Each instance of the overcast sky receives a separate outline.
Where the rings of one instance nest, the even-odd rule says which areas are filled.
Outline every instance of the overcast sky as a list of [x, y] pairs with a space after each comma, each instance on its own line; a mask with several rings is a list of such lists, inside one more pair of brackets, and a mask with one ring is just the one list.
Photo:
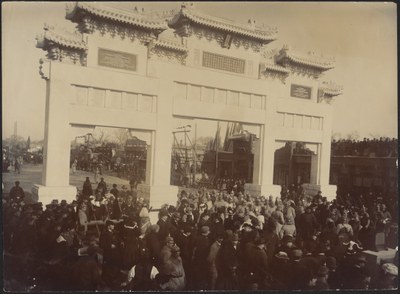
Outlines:
[[[242, 22], [252, 18], [258, 23], [264, 23], [278, 28], [278, 40], [269, 44], [270, 48], [281, 48], [284, 43], [295, 47], [300, 52], [314, 51], [336, 57], [336, 68], [327, 72], [324, 79], [333, 81], [344, 86], [344, 94], [336, 98], [333, 104], [334, 112], [333, 132], [344, 135], [357, 131], [361, 137], [382, 136], [397, 137], [397, 53], [396, 6], [392, 3], [371, 3], [367, 2], [351, 3], [268, 3], [219, 2], [214, 3], [196, 3], [197, 9], [210, 14]], [[65, 17], [65, 3], [39, 2], [20, 2], [6, 3], [2, 2], [2, 60], [3, 64], [2, 113], [3, 139], [12, 136], [14, 129], [14, 122], [18, 121], [18, 134], [26, 138], [30, 135], [32, 140], [43, 139], [44, 132], [45, 82], [39, 76], [39, 59], [45, 56], [45, 52], [36, 48], [35, 35], [42, 33], [43, 23], [55, 24], [70, 28], [75, 27]], [[179, 7], [180, 2], [144, 3], [131, 4], [150, 10], [167, 10]]]

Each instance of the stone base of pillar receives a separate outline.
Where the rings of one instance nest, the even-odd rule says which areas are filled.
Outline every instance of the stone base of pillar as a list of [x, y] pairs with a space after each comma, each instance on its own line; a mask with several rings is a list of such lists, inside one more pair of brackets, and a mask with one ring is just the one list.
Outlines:
[[265, 185], [251, 184], [247, 183], [244, 187], [246, 193], [249, 193], [250, 195], [263, 196], [267, 197], [271, 195], [274, 197], [280, 197], [281, 187], [282, 186], [276, 185]]
[[77, 188], [74, 186], [52, 187], [34, 184], [32, 188], [32, 195], [35, 201], [41, 202], [45, 205], [49, 204], [54, 200], [60, 200], [58, 201], [65, 200], [69, 203], [73, 202], [72, 201], [76, 200], [77, 192]]
[[322, 196], [327, 198], [328, 201], [330, 201], [334, 199], [336, 199], [337, 186], [335, 185], [323, 185], [307, 184], [303, 184], [302, 186], [306, 194], [313, 196], [315, 195], [320, 191], [322, 192]]
[[142, 197], [149, 202], [149, 206], [155, 209], [160, 209], [162, 205], [167, 204], [176, 206], [178, 198], [177, 197], [179, 190], [177, 186], [165, 185], [167, 186], [151, 186], [144, 184], [139, 184], [137, 187], [137, 197]]

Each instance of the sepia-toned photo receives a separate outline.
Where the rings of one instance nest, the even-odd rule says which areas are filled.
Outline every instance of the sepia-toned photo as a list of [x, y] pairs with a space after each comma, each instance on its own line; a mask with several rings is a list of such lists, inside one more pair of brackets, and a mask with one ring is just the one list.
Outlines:
[[2, 2], [2, 144], [3, 292], [243, 291], [261, 291], [398, 290], [398, 201], [397, 8], [395, 3], [383, 2], [18, 2]]

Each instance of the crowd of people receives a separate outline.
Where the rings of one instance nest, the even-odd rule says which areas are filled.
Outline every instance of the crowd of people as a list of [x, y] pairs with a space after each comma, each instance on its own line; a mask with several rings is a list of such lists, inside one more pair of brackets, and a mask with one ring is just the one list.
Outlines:
[[334, 140], [332, 142], [332, 156], [361, 156], [392, 157], [397, 157], [398, 153], [398, 140], [394, 138], [391, 139], [382, 137], [378, 139], [373, 139], [365, 138], [361, 141], [352, 140], [348, 139]]
[[[390, 224], [399, 220], [386, 209], [391, 204], [373, 195], [359, 202], [344, 201], [340, 199], [329, 201], [320, 193], [316, 195], [307, 195], [300, 189], [283, 189], [279, 197], [250, 195], [240, 190], [231, 189], [213, 190], [202, 189], [190, 194], [182, 189], [178, 195], [176, 205], [165, 205], [155, 212], [146, 200], [136, 195], [135, 191], [113, 184], [111, 190], [102, 178], [96, 189], [87, 177], [75, 200], [71, 203], [54, 201], [44, 207], [41, 203], [25, 204], [24, 193], [17, 181], [7, 197], [3, 197], [4, 221], [4, 269], [5, 289], [32, 291], [105, 291], [116, 290], [131, 291], [162, 290], [170, 291], [193, 290], [318, 290], [341, 289], [394, 289], [398, 287], [398, 257], [381, 265], [371, 266], [363, 252], [366, 249], [376, 250], [375, 237], [377, 233], [390, 234]], [[153, 212], [159, 217], [155, 224], [149, 220]]]

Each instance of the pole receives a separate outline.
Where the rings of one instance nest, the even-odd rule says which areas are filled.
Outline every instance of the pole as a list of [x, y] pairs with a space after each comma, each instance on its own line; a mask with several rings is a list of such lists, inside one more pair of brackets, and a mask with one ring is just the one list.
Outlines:
[[193, 182], [195, 183], [196, 178], [194, 177], [196, 177], [197, 167], [197, 155], [196, 148], [197, 132], [197, 122], [195, 122], [195, 126], [194, 143], [194, 169]]
[[218, 149], [219, 143], [218, 138], [219, 140], [218, 136], [219, 138], [218, 130], [219, 132], [219, 121], [217, 121], [217, 129], [216, 144], [215, 143], [216, 147], [216, 170], [215, 174], [216, 172], [216, 177], [218, 177]]

